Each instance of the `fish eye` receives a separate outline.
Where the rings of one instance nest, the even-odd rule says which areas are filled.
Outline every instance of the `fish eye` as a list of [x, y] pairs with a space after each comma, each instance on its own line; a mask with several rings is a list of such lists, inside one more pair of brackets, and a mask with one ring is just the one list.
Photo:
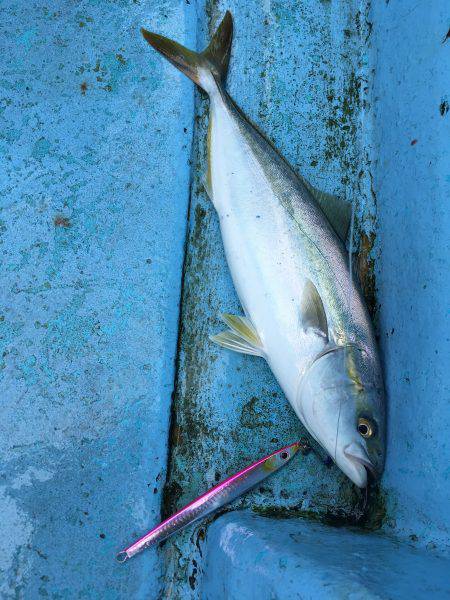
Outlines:
[[374, 434], [374, 427], [372, 423], [367, 419], [361, 416], [358, 420], [358, 428], [357, 426], [358, 431], [362, 437], [367, 439], [368, 438], [372, 437]]
[[288, 457], [288, 452], [285, 451], [280, 454], [282, 455], [280, 455], [283, 460], [286, 460]]

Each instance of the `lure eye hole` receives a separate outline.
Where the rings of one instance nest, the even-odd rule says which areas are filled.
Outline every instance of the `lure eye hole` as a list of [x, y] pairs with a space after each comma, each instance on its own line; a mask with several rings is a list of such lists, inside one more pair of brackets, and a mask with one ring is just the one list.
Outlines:
[[285, 460], [288, 458], [288, 453], [285, 451], [283, 451], [280, 456], [281, 456], [282, 459]]
[[362, 437], [367, 439], [368, 438], [372, 437], [374, 432], [374, 429], [371, 422], [367, 419], [361, 417], [358, 421], [358, 431]]
[[128, 556], [126, 552], [124, 551], [120, 551], [116, 556], [116, 560], [120, 563], [124, 563], [128, 558]]

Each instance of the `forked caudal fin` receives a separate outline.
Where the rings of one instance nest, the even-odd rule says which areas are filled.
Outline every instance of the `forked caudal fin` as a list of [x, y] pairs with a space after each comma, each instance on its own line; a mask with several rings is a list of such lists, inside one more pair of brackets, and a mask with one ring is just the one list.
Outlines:
[[224, 82], [227, 72], [231, 48], [233, 25], [231, 13], [227, 11], [221, 23], [213, 36], [209, 45], [203, 52], [199, 53], [190, 50], [178, 43], [160, 35], [141, 29], [143, 35], [147, 42], [177, 68], [208, 93], [215, 88], [215, 86]]

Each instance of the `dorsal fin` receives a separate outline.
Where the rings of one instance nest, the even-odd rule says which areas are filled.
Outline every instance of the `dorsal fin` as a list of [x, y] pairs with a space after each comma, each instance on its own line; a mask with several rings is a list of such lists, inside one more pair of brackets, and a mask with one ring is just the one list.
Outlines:
[[317, 334], [328, 340], [328, 326], [327, 319], [322, 300], [314, 284], [309, 280], [307, 280], [302, 295], [300, 308], [303, 327], [305, 331], [312, 330]]

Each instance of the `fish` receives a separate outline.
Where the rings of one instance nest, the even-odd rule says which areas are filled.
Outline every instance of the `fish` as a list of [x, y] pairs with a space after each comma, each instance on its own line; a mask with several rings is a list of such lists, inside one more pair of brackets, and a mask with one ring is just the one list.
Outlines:
[[234, 23], [228, 10], [206, 49], [197, 53], [165, 37], [142, 29], [145, 40], [171, 63], [186, 75], [209, 96], [208, 161], [205, 188], [217, 212], [226, 258], [243, 311], [242, 315], [222, 314], [227, 329], [211, 337], [213, 342], [232, 351], [264, 358], [303, 425], [343, 472], [360, 488], [365, 488], [371, 478], [378, 479], [384, 469], [386, 446], [386, 403], [382, 370], [372, 323], [358, 282], [353, 272], [345, 244], [352, 207], [343, 200], [315, 189], [307, 180], [297, 173], [243, 112], [225, 88]]
[[198, 521], [244, 494], [272, 474], [284, 466], [295, 456], [299, 449], [307, 448], [301, 442], [295, 442], [280, 449], [262, 458], [229, 477], [206, 492], [167, 519], [163, 521], [135, 542], [117, 554], [116, 558], [118, 562], [124, 562], [146, 548], [156, 545], [176, 533]]

